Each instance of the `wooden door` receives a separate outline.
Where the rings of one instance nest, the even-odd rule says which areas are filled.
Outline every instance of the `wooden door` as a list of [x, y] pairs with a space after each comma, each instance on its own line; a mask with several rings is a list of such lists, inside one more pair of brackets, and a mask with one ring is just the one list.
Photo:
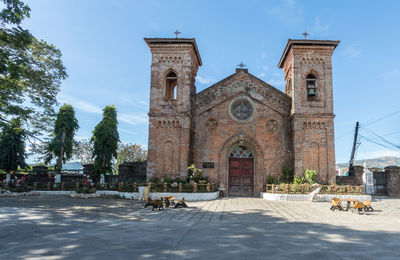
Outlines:
[[254, 169], [253, 171], [254, 165], [254, 158], [229, 158], [229, 196], [254, 196]]

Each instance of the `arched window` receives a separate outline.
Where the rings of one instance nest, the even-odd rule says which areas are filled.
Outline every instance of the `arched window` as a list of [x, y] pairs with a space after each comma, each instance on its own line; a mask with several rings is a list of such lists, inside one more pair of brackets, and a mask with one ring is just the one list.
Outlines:
[[251, 152], [247, 147], [240, 145], [239, 145], [231, 152], [230, 157], [231, 158], [253, 158], [253, 156]]
[[171, 71], [167, 74], [166, 79], [166, 88], [165, 97], [168, 99], [176, 100], [177, 98], [177, 75], [172, 71]]
[[307, 99], [309, 101], [313, 101], [317, 100], [318, 92], [318, 81], [316, 77], [314, 75], [310, 74], [306, 77], [306, 81]]

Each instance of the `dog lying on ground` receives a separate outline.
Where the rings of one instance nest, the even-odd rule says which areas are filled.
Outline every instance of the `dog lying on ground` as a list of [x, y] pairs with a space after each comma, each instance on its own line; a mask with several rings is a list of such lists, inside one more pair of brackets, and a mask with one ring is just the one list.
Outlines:
[[160, 200], [153, 200], [149, 198], [148, 198], [147, 202], [145, 206], [146, 209], [148, 206], [152, 206], [153, 207], [152, 209], [154, 212], [154, 209], [158, 209], [159, 210], [164, 209], [164, 206], [162, 201]]

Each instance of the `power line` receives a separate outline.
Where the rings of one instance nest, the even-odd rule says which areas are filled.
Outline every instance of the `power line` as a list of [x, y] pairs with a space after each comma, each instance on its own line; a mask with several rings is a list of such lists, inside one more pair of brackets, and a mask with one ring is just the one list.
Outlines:
[[400, 113], [400, 110], [396, 111], [392, 113], [377, 119], [369, 123], [365, 123], [363, 126], [365, 127], [366, 126], [377, 122], [387, 118], [398, 113]]
[[395, 134], [400, 133], [400, 131], [395, 131], [397, 132], [392, 132], [387, 134], [381, 135], [384, 136], [389, 136]]
[[377, 134], [371, 130], [366, 128], [362, 129], [365, 130], [370, 133], [372, 134], [387, 144], [390, 145], [396, 149], [400, 149], [400, 145], [398, 145], [394, 143], [389, 141], [381, 136]]
[[362, 136], [364, 139], [368, 141], [376, 144], [391, 150], [396, 152], [399, 153], [400, 153], [400, 150], [394, 149], [393, 148], [386, 145], [373, 140], [365, 136]]
[[[393, 112], [380, 118], [376, 119], [375, 120], [373, 118], [368, 120], [363, 123], [360, 124], [360, 129], [362, 129], [364, 127], [377, 122], [387, 118], [398, 113], [400, 113], [400, 110]], [[354, 132], [354, 130], [352, 130], [334, 139], [336, 140], [341, 139], [341, 138], [350, 134]], [[371, 122], [371, 120], [374, 120], [374, 121]]]

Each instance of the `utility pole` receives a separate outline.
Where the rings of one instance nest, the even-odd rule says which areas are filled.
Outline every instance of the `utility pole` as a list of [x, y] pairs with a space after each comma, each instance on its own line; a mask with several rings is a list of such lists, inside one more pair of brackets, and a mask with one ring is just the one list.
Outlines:
[[349, 163], [349, 176], [353, 176], [354, 174], [354, 159], [357, 142], [358, 137], [359, 123], [357, 120], [356, 124], [354, 138], [352, 150]]

